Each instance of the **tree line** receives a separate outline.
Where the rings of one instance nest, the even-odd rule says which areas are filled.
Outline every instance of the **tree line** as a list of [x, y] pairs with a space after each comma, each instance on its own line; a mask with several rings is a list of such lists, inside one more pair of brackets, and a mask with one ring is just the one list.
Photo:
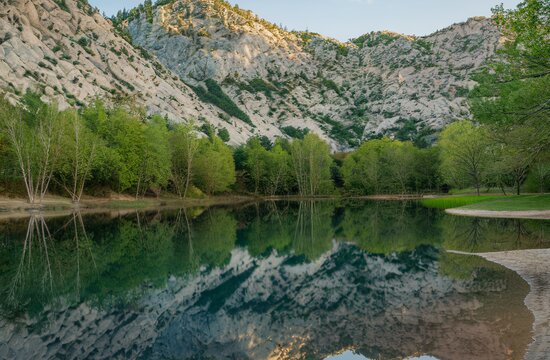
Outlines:
[[520, 150], [501, 143], [491, 127], [479, 126], [468, 120], [452, 123], [443, 130], [435, 147], [419, 148], [409, 142], [385, 138], [366, 141], [353, 152], [332, 154], [328, 143], [312, 133], [291, 141], [281, 138], [273, 142], [266, 137], [253, 137], [245, 144], [233, 148], [224, 143], [210, 125], [199, 127], [193, 122], [173, 123], [158, 115], [148, 117], [143, 109], [125, 104], [109, 108], [99, 101], [84, 109], [59, 111], [56, 106], [43, 103], [35, 94], [29, 94], [22, 100], [22, 106], [13, 106], [3, 99], [0, 104], [0, 124], [2, 131], [0, 141], [0, 186], [6, 191], [25, 194], [29, 203], [41, 203], [48, 192], [68, 196], [78, 204], [84, 194], [102, 196], [111, 192], [124, 193], [140, 198], [146, 196], [159, 196], [163, 191], [183, 198], [232, 192], [236, 193], [274, 196], [283, 195], [315, 196], [341, 194], [360, 195], [424, 193], [445, 191], [449, 188], [475, 188], [479, 194], [483, 187], [506, 189], [514, 185], [518, 192], [527, 180], [529, 191], [547, 191], [550, 186], [550, 154], [548, 150], [540, 152], [537, 158], [520, 156]]
[[550, 190], [550, 52], [548, 17], [548, 0], [525, 0], [514, 10], [494, 9], [494, 19], [508, 39], [498, 54], [498, 58], [476, 75], [478, 86], [469, 94], [473, 120], [458, 121], [447, 126], [432, 147], [420, 148], [411, 143], [386, 138], [366, 141], [355, 152], [331, 155], [329, 144], [312, 133], [291, 141], [281, 138], [273, 142], [265, 137], [256, 137], [233, 149], [224, 143], [230, 139], [227, 131], [217, 131], [206, 123], [200, 128], [192, 121], [175, 124], [158, 115], [148, 116], [143, 108], [124, 103], [109, 108], [99, 100], [85, 108], [59, 111], [55, 104], [44, 104], [36, 94], [28, 93], [17, 107], [0, 97], [0, 190], [26, 194], [29, 203], [41, 203], [48, 192], [68, 195], [77, 204], [84, 194], [101, 195], [112, 191], [131, 194], [138, 198], [148, 194], [158, 196], [163, 190], [184, 197], [232, 192], [262, 195], [291, 195], [312, 196], [346, 193], [358, 195], [393, 193], [413, 193], [436, 192], [453, 188], [474, 188], [478, 194], [485, 188], [500, 188], [504, 193], [512, 186], [518, 194], [523, 190], [544, 192]]

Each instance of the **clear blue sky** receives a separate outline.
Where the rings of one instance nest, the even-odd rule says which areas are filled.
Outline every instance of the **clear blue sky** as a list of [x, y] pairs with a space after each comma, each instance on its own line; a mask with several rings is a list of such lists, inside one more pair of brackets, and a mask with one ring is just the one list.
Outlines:
[[[242, 8], [251, 10], [260, 16], [274, 23], [287, 26], [289, 30], [309, 30], [342, 40], [346, 40], [371, 31], [388, 30], [411, 35], [426, 35], [457, 22], [465, 21], [469, 17], [482, 15], [487, 16], [491, 14], [490, 9], [501, 2], [508, 8], [514, 8], [520, 0], [229, 0], [232, 4], [237, 4]], [[90, 3], [98, 7], [108, 15], [111, 15], [123, 7], [132, 8], [144, 0], [89, 0]]]

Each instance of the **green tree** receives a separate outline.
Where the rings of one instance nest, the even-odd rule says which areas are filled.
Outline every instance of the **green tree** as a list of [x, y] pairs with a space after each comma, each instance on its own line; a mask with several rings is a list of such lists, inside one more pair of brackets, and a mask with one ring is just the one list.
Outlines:
[[417, 149], [415, 153], [416, 155], [415, 165], [413, 179], [414, 177], [414, 185], [417, 192], [434, 191], [438, 189], [440, 184], [440, 160], [439, 147], [427, 148]]
[[201, 139], [196, 160], [195, 174], [196, 184], [201, 190], [209, 194], [218, 193], [226, 191], [235, 183], [235, 165], [231, 149], [226, 145], [216, 136], [212, 136], [214, 137]]
[[292, 167], [300, 194], [303, 196], [312, 196], [330, 193], [333, 189], [333, 185], [331, 177], [331, 168], [333, 165], [333, 160], [330, 154], [330, 149], [327, 143], [314, 134], [307, 134], [303, 140], [295, 140], [290, 144], [291, 152], [291, 159]]
[[136, 189], [141, 177], [146, 143], [145, 134], [145, 124], [139, 117], [122, 107], [118, 107], [108, 112], [101, 103], [97, 103], [94, 108], [84, 114], [92, 129], [96, 131], [99, 136], [105, 140], [106, 144], [111, 150], [105, 157], [108, 161], [116, 161], [112, 168], [116, 171], [113, 175], [114, 186], [117, 190], [122, 192], [131, 189]]
[[153, 9], [152, 0], [145, 0], [143, 6], [145, 14], [147, 20], [151, 25], [153, 22]]
[[444, 179], [453, 185], [463, 187], [472, 185], [480, 195], [480, 188], [483, 183], [485, 174], [490, 156], [489, 144], [486, 133], [484, 128], [474, 126], [471, 121], [464, 120], [448, 125], [441, 134], [439, 141], [439, 146], [441, 149], [441, 160], [442, 158], [441, 171]]
[[245, 150], [245, 169], [253, 184], [254, 192], [256, 195], [260, 189], [260, 185], [266, 176], [268, 169], [268, 152], [262, 145], [260, 141], [257, 137], [252, 137], [247, 143]]
[[169, 143], [169, 135], [166, 121], [162, 116], [154, 115], [144, 128], [144, 137], [145, 141], [143, 145], [141, 163], [138, 180], [136, 188], [136, 197], [144, 194], [147, 190], [151, 190], [158, 196], [162, 188], [167, 185], [171, 175], [171, 155]]
[[186, 124], [180, 124], [176, 125], [170, 137], [170, 146], [172, 154], [172, 180], [177, 193], [181, 197], [186, 198], [189, 188], [192, 183], [194, 175], [194, 169], [195, 161], [199, 147], [199, 140], [196, 133], [194, 122]]
[[363, 194], [395, 193], [399, 192], [404, 193], [415, 186], [416, 166], [417, 155], [419, 151], [411, 142], [403, 142], [386, 138], [365, 142], [361, 147], [351, 154], [343, 161], [342, 172], [345, 187], [349, 190]]
[[546, 0], [524, 0], [513, 10], [505, 10], [502, 5], [494, 9], [494, 17], [505, 37], [506, 41], [497, 58], [485, 71], [477, 76], [478, 85], [471, 94], [471, 107], [476, 120], [489, 127], [492, 139], [504, 149], [498, 168], [512, 176], [518, 192], [530, 166], [535, 162], [538, 156], [550, 147], [550, 43], [548, 39], [550, 35], [550, 2]]
[[267, 193], [272, 196], [283, 192], [288, 191], [289, 183], [291, 176], [291, 171], [290, 167], [291, 159], [289, 154], [278, 141], [273, 148], [267, 153], [267, 166], [266, 183], [265, 188]]
[[342, 175], [344, 179], [345, 187], [349, 190], [363, 194], [376, 194], [381, 193], [383, 186], [383, 170], [380, 161], [381, 152], [387, 143], [392, 142], [388, 138], [366, 141], [355, 151], [344, 160], [342, 168]]
[[550, 152], [546, 152], [540, 155], [536, 162], [532, 164], [528, 178], [526, 181], [526, 191], [533, 192], [538, 192], [543, 193], [550, 190]]
[[218, 130], [217, 134], [220, 139], [226, 143], [230, 141], [230, 136], [229, 132], [226, 128], [222, 128]]
[[411, 142], [391, 141], [386, 143], [381, 152], [381, 159], [384, 179], [383, 182], [387, 191], [391, 193], [399, 192], [406, 193], [410, 184], [411, 184], [414, 172], [414, 166], [416, 149]]

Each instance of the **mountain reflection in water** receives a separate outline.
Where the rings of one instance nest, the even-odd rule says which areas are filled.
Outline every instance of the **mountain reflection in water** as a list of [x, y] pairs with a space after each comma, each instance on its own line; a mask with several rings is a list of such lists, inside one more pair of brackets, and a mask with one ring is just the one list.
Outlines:
[[247, 359], [321, 359], [353, 349], [353, 353], [372, 359], [391, 359], [428, 354], [440, 359], [521, 359], [531, 339], [532, 316], [523, 303], [529, 287], [517, 274], [480, 258], [446, 253], [445, 249], [483, 251], [550, 247], [550, 222], [457, 218], [410, 203], [386, 202], [331, 202], [266, 202], [233, 208], [194, 209], [113, 215], [73, 216], [46, 220], [38, 216], [0, 224], [0, 357], [28, 359], [36, 358]]

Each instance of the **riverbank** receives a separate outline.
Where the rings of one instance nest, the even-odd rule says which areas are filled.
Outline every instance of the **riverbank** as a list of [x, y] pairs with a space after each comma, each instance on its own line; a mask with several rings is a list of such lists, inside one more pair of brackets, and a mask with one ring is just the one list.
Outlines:
[[83, 214], [104, 213], [124, 214], [128, 212], [137, 210], [144, 211], [158, 209], [173, 209], [193, 207], [240, 204], [259, 200], [254, 196], [234, 195], [229, 195], [199, 198], [194, 198], [182, 199], [174, 197], [147, 198], [137, 199], [123, 195], [116, 195], [109, 198], [99, 198], [87, 197], [83, 199], [80, 204], [73, 204], [70, 199], [56, 196], [47, 196], [41, 204], [29, 204], [25, 199], [0, 197], [0, 219], [13, 219], [27, 217], [31, 214], [39, 213], [45, 217], [56, 217], [69, 215], [75, 211], [78, 211]]
[[534, 211], [501, 211], [479, 210], [460, 208], [456, 208], [454, 209], [445, 209], [446, 213], [453, 215], [460, 216], [476, 217], [489, 218], [504, 218], [523, 219], [550, 220], [550, 210]]
[[550, 302], [547, 301], [550, 297], [550, 249], [536, 249], [534, 250], [522, 250], [490, 253], [468, 254], [460, 252], [452, 252], [467, 255], [474, 255], [482, 257], [490, 261], [506, 267], [518, 273], [530, 286], [530, 291], [525, 300], [525, 304], [533, 314], [535, 318], [534, 327], [534, 341], [529, 347], [528, 351], [525, 357], [526, 360], [538, 360], [546, 359], [550, 351]]
[[127, 195], [116, 194], [108, 198], [87, 197], [83, 198], [80, 204], [73, 204], [69, 198], [58, 196], [47, 196], [41, 204], [29, 204], [24, 198], [12, 198], [0, 196], [0, 220], [27, 217], [33, 213], [39, 213], [46, 217], [66, 216], [77, 210], [83, 214], [104, 213], [122, 214], [137, 210], [143, 211], [159, 209], [173, 209], [195, 207], [204, 207], [222, 205], [236, 205], [260, 201], [305, 201], [309, 200], [322, 201], [329, 201], [350, 199], [363, 200], [390, 201], [413, 201], [422, 199], [421, 195], [388, 195], [354, 196], [331, 195], [312, 197], [305, 197], [297, 195], [283, 196], [226, 195], [215, 196], [200, 198], [191, 198], [183, 199], [175, 197], [146, 198], [136, 199]]
[[462, 216], [497, 218], [549, 219], [550, 219], [550, 195], [546, 194], [538, 194], [536, 195], [506, 196], [458, 196], [442, 197], [422, 200], [423, 205], [429, 207], [444, 209], [448, 214]]

